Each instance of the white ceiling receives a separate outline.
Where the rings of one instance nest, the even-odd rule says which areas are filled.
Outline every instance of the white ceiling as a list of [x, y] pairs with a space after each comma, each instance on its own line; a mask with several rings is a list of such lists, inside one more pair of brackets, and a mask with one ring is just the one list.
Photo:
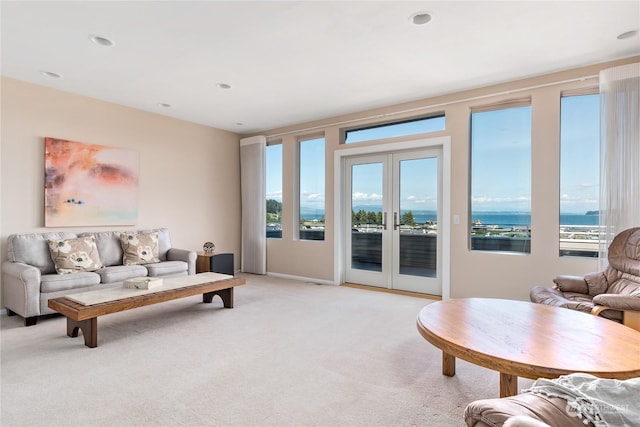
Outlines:
[[[468, 89], [640, 54], [640, 36], [622, 40], [616, 38], [620, 33], [640, 29], [640, 1], [527, 2], [519, 1], [331, 1], [201, 1], [19, 2], [1, 1], [1, 69], [4, 76], [239, 133], [249, 133]], [[419, 11], [429, 11], [434, 17], [428, 25], [415, 26], [408, 17]], [[111, 38], [116, 46], [102, 48], [87, 38], [93, 34]], [[63, 78], [54, 79], [41, 74], [41, 70], [59, 73]], [[215, 84], [228, 82], [233, 88], [222, 91]], [[170, 108], [160, 107], [158, 103], [172, 104]]]

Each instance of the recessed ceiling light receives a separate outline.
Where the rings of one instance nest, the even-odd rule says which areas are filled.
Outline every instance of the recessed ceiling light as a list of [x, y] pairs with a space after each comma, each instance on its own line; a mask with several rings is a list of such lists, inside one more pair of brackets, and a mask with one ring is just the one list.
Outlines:
[[165, 103], [158, 103], [158, 106], [165, 108], [170, 108], [171, 106], [171, 104]]
[[59, 74], [54, 72], [46, 71], [45, 72], [44, 70], [40, 72], [42, 75], [53, 78], [60, 78], [63, 77]]
[[96, 44], [101, 46], [105, 46], [110, 47], [108, 46], [113, 46], [116, 44], [110, 39], [102, 36], [96, 35], [90, 35], [89, 38], [92, 42]]
[[217, 83], [216, 86], [221, 89], [231, 89], [232, 86], [230, 84], [224, 83]]
[[622, 40], [631, 38], [639, 34], [637, 30], [631, 30], [633, 31], [628, 31], [621, 34], [617, 36], [617, 39]]
[[416, 25], [423, 25], [428, 23], [432, 20], [432, 16], [429, 12], [421, 11], [422, 12], [417, 12], [411, 15], [410, 18], [412, 22]]

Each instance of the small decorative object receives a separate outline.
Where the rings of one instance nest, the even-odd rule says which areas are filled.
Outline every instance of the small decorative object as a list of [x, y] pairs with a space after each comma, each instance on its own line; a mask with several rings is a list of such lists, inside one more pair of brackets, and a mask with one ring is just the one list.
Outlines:
[[123, 285], [125, 288], [142, 289], [151, 289], [156, 288], [162, 286], [163, 282], [162, 278], [137, 277], [135, 278], [128, 279], [124, 281]]
[[205, 242], [203, 246], [204, 253], [206, 254], [210, 254], [214, 252], [215, 248], [215, 247], [214, 243], [210, 242]]

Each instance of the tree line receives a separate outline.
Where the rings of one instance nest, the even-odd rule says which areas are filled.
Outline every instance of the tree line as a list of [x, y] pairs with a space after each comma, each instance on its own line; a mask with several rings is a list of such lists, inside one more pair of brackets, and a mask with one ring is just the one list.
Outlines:
[[[383, 223], [383, 217], [382, 212], [368, 211], [361, 209], [358, 212], [352, 211], [352, 223], [357, 224], [374, 224], [379, 225]], [[415, 221], [413, 213], [409, 210], [404, 212], [401, 216], [400, 220], [401, 224], [413, 226], [415, 225]]]
[[[355, 224], [374, 224], [378, 225], [382, 224], [382, 212], [368, 211], [361, 209], [357, 212], [352, 210], [352, 222]], [[282, 203], [272, 199], [268, 199], [266, 203], [267, 221], [276, 221], [280, 219], [282, 210]], [[401, 223], [406, 225], [415, 226], [415, 221], [414, 216], [411, 210], [404, 212], [401, 216]], [[321, 222], [325, 222], [323, 217]]]

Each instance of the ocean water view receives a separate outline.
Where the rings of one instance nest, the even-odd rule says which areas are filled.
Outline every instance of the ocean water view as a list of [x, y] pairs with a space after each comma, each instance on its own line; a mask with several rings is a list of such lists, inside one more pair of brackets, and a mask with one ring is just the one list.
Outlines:
[[[478, 221], [483, 225], [494, 225], [507, 227], [522, 226], [529, 225], [531, 220], [531, 214], [522, 212], [480, 212], [472, 216], [472, 221]], [[560, 214], [560, 224], [568, 226], [597, 226], [599, 223], [599, 215], [595, 214], [585, 214], [574, 213], [570, 214]], [[436, 213], [432, 211], [426, 211], [412, 210], [414, 220], [416, 224], [423, 224], [428, 221], [436, 221]], [[324, 213], [308, 213], [303, 215], [306, 220], [311, 221], [316, 220], [321, 221], [324, 216]], [[366, 211], [374, 211], [378, 209], [370, 208], [362, 208]], [[402, 210], [402, 215], [406, 212]]]
[[[523, 212], [494, 212], [478, 212], [471, 217], [471, 250], [516, 252], [530, 253], [530, 226], [531, 214]], [[599, 240], [599, 216], [597, 211], [581, 213], [565, 214], [560, 215], [560, 256], [598, 257]], [[415, 225], [411, 226], [404, 225], [400, 228], [405, 244], [410, 246], [424, 241], [437, 234], [436, 212], [432, 211], [411, 210]], [[317, 211], [307, 211], [303, 216], [305, 225], [301, 227], [308, 239], [319, 236], [324, 237], [324, 215]], [[352, 238], [365, 239], [365, 235], [382, 232], [382, 227], [378, 224], [357, 222], [353, 229]], [[268, 224], [267, 237], [281, 237], [281, 227], [279, 223]], [[355, 208], [353, 213], [378, 213], [381, 208], [369, 206]], [[409, 211], [401, 211], [402, 216]]]
[[[472, 221], [479, 221], [485, 225], [518, 226], [527, 225], [531, 223], [531, 215], [528, 213], [491, 212], [490, 212], [486, 212], [473, 215]], [[560, 214], [560, 225], [587, 226], [597, 226], [599, 223], [599, 215], [575, 214]], [[416, 218], [415, 213], [413, 218]]]

